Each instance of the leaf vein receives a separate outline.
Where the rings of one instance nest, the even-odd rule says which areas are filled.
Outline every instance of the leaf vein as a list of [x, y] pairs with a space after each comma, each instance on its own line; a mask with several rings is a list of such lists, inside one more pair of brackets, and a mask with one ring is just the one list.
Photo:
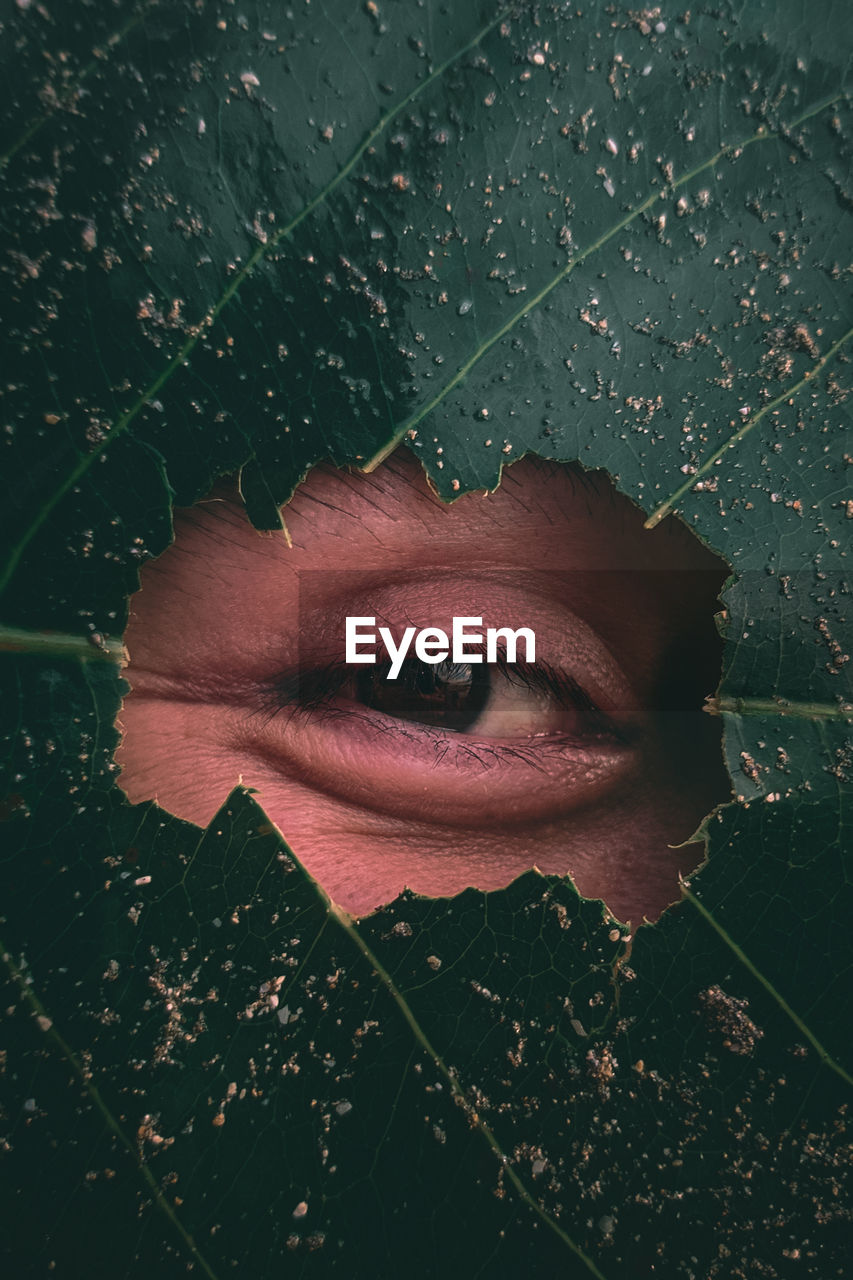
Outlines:
[[130, 1156], [146, 1184], [151, 1197], [172, 1225], [208, 1280], [219, 1280], [216, 1274], [166, 1199], [149, 1168], [108, 1107], [96, 1085], [83, 1068], [74, 1051], [55, 1026], [46, 1009], [0, 940], [0, 952], [13, 981], [20, 991], [22, 999], [29, 1005], [34, 1017], [42, 1018], [46, 1027], [46, 1034], [69, 1063], [80, 1084], [93, 1103], [111, 1133]]
[[[22, 133], [0, 156], [0, 172], [41, 128], [53, 117], [57, 110], [71, 102], [80, 87], [94, 70], [104, 62], [97, 54], [84, 66], [74, 80], [59, 93], [49, 108], [31, 120]], [[158, 7], [159, 0], [145, 0], [140, 9], [121, 27], [106, 39], [101, 48], [115, 49], [144, 19], [148, 10]]]
[[[726, 156], [738, 158], [748, 146], [776, 135], [762, 124], [752, 135], [736, 143], [723, 145], [709, 158], [661, 189], [657, 189], [586, 248], [571, 259], [535, 296], [528, 300], [493, 334], [488, 338], [434, 397], [399, 428], [385, 446], [360, 469], [366, 473], [374, 471], [397, 446], [403, 438], [423, 421], [470, 372], [485, 355], [523, 319], [539, 306], [559, 284], [568, 279], [574, 270], [647, 211], [659, 200], [669, 198], [678, 190], [705, 171], [714, 167]], [[812, 107], [788, 127], [792, 128], [830, 106], [844, 95], [839, 93]], [[693, 476], [689, 484], [696, 483]]]
[[797, 383], [789, 387], [750, 416], [737, 431], [709, 456], [687, 481], [683, 484], [649, 516], [644, 525], [646, 529], [653, 529], [673, 510], [675, 506], [695, 485], [729, 450], [737, 445], [764, 417], [792, 399], [812, 381], [853, 336], [852, 326], [829, 349], [803, 376]]
[[780, 697], [757, 698], [753, 697], [731, 697], [723, 696], [708, 699], [703, 709], [713, 715], [732, 714], [741, 716], [758, 715], [776, 715], [815, 720], [836, 720], [849, 721], [853, 720], [853, 704], [843, 701], [836, 704], [832, 703], [791, 701]]
[[782, 1010], [814, 1048], [823, 1063], [842, 1078], [848, 1085], [853, 1085], [853, 1077], [837, 1062], [770, 981], [757, 967], [708, 909], [690, 890], [682, 880], [682, 894], [717, 933], [743, 965], [774, 999]]
[[510, 13], [509, 7], [503, 9], [464, 46], [435, 68], [376, 123], [333, 179], [286, 224], [250, 255], [241, 271], [236, 274], [215, 304], [195, 327], [158, 376], [117, 420], [103, 440], [89, 452], [82, 455], [62, 482], [43, 503], [27, 528], [12, 549], [0, 577], [0, 595], [5, 590], [15, 573], [24, 551], [60, 501], [87, 473], [92, 465], [112, 441], [124, 434], [146, 404], [157, 395], [177, 368], [187, 362], [194, 349], [260, 261], [285, 239], [289, 238], [300, 224], [322, 205], [350, 174], [363, 155], [398, 115], [427, 87], [442, 76], [447, 69], [473, 48]]
[[394, 980], [358, 930], [352, 917], [333, 903], [321, 889], [322, 895], [328, 904], [329, 913], [349, 936], [389, 991], [416, 1039], [447, 1082], [453, 1096], [459, 1100], [472, 1126], [478, 1130], [497, 1158], [505, 1175], [520, 1197], [539, 1219], [553, 1231], [597, 1280], [606, 1280], [595, 1263], [542, 1206], [533, 1197], [503, 1151], [493, 1130], [471, 1106], [457, 1075], [444, 1061], [432, 1044]]

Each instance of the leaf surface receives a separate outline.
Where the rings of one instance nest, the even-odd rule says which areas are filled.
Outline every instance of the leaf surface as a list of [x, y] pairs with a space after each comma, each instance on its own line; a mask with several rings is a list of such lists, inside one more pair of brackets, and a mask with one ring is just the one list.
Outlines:
[[[1, 21], [11, 57], [3, 142], [5, 475], [2, 663], [7, 742], [1, 935], [9, 978], [5, 1121], [16, 1228], [7, 1238], [15, 1274], [99, 1274], [199, 1274], [496, 1275], [816, 1276], [839, 1275], [849, 1231], [847, 1118], [853, 1059], [844, 1006], [849, 979], [851, 710], [849, 649], [850, 71], [842, 4], [758, 3], [690, 12], [550, 5], [281, 5], [255, 0], [242, 5], [19, 6]], [[123, 690], [114, 658], [140, 563], [169, 545], [172, 505], [192, 502], [235, 468], [254, 524], [280, 530], [279, 506], [318, 459], [371, 467], [403, 438], [445, 499], [498, 484], [502, 467], [528, 452], [608, 470], [653, 523], [675, 509], [733, 568], [724, 598], [725, 670], [713, 707], [723, 718], [734, 802], [706, 820], [708, 860], [660, 923], [639, 930], [627, 961], [618, 927], [567, 883], [530, 873], [499, 893], [435, 901], [407, 896], [358, 924], [333, 909], [247, 793], [235, 791], [204, 834], [150, 805], [129, 807], [114, 784], [115, 717]]]

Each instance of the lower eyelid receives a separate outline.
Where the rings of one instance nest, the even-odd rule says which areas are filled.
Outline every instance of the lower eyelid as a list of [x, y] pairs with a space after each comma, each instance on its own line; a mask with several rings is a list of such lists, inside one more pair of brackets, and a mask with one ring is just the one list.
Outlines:
[[449, 828], [496, 829], [555, 819], [599, 800], [633, 772], [638, 756], [632, 746], [607, 735], [578, 739], [567, 736], [516, 740], [480, 739], [465, 733], [450, 733], [413, 722], [395, 720], [351, 705], [333, 703], [311, 710], [292, 706], [284, 716], [265, 717], [259, 730], [257, 713], [243, 719], [231, 745], [289, 778], [337, 800], [411, 821], [427, 813]]
[[461, 731], [428, 725], [418, 721], [399, 719], [374, 710], [362, 708], [360, 704], [337, 703], [330, 701], [323, 704], [314, 704], [309, 708], [293, 708], [289, 718], [302, 714], [309, 715], [320, 721], [347, 720], [361, 722], [371, 731], [412, 740], [431, 740], [439, 747], [448, 745], [468, 751], [482, 748], [484, 753], [505, 751], [508, 755], [523, 749], [525, 744], [530, 744], [529, 750], [542, 750], [552, 747], [572, 745], [579, 746], [588, 741], [590, 735], [536, 733], [503, 738], [481, 735], [471, 730]]

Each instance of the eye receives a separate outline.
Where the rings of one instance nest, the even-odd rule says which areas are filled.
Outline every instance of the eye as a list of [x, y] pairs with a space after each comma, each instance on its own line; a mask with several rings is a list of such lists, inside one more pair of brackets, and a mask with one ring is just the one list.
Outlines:
[[[461, 828], [484, 830], [524, 821], [549, 822], [603, 795], [637, 766], [645, 717], [626, 675], [594, 628], [566, 607], [556, 584], [505, 573], [435, 572], [412, 579], [389, 576], [372, 584], [361, 576], [355, 595], [345, 593], [357, 580], [315, 579], [305, 594], [301, 614], [304, 639], [294, 666], [265, 681], [256, 712], [242, 719], [235, 746], [247, 757], [345, 804], [412, 822], [433, 814]], [[471, 609], [487, 628], [529, 626], [536, 636], [536, 662], [510, 662], [500, 649], [497, 662], [428, 664], [409, 658], [395, 680], [388, 679], [388, 662], [358, 667], [343, 663], [344, 621], [357, 602], [399, 636], [406, 626], [434, 624], [449, 634], [455, 617]]]
[[390, 679], [391, 662], [360, 668], [338, 667], [300, 677], [296, 694], [287, 682], [271, 691], [270, 708], [288, 704], [345, 715], [365, 708], [390, 719], [482, 739], [545, 739], [561, 735], [580, 736], [610, 731], [613, 727], [574, 680], [545, 664], [509, 663], [501, 652], [495, 664], [457, 663], [447, 659], [436, 665], [407, 658], [396, 679]]
[[[287, 509], [292, 545], [256, 534], [237, 503], [218, 497], [176, 518], [176, 546], [145, 570], [127, 634], [130, 692], [122, 710], [121, 782], [131, 800], [153, 799], [180, 816], [205, 826], [238, 780], [251, 789], [297, 855], [337, 903], [360, 915], [408, 887], [434, 896], [502, 886], [527, 869], [574, 876], [579, 889], [635, 921], [677, 897], [677, 872], [689, 873], [702, 851], [687, 845], [705, 813], [728, 794], [717, 723], [700, 709], [719, 676], [719, 643], [712, 616], [725, 568], [679, 528], [644, 534], [640, 514], [604, 487], [599, 494], [568, 471], [515, 464], [494, 495], [467, 495], [447, 509], [429, 495], [417, 461], [405, 456], [366, 480], [328, 469], [312, 472]], [[531, 628], [536, 656], [519, 648], [516, 661], [423, 663], [410, 648], [395, 680], [388, 679], [390, 649], [375, 644], [376, 664], [347, 664], [346, 619], [362, 614], [388, 630], [398, 649], [407, 630], [451, 632], [454, 617], [482, 617], [482, 630]]]
[[492, 677], [487, 667], [466, 663], [456, 663], [446, 660], [436, 666], [408, 658], [404, 663], [397, 680], [389, 680], [390, 662], [359, 672], [355, 678], [356, 702], [396, 719], [431, 725], [455, 732], [466, 732], [473, 728], [493, 696]]

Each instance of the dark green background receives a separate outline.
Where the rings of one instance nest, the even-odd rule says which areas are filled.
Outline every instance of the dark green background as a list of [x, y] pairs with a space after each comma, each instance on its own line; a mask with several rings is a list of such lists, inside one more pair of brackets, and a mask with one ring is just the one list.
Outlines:
[[[841, 861], [850, 844], [849, 481], [851, 173], [849, 20], [843, 3], [757, 3], [631, 11], [617, 5], [261, 2], [5, 4], [0, 31], [4, 76], [2, 248], [4, 482], [3, 670], [8, 772], [2, 803], [2, 942], [9, 978], [4, 1046], [4, 1239], [12, 1275], [504, 1276], [815, 1277], [841, 1276], [850, 1235], [850, 874]], [[606, 470], [649, 515], [674, 508], [730, 565], [720, 706], [735, 800], [707, 822], [709, 858], [679, 906], [638, 934], [627, 968], [599, 905], [531, 872], [504, 892], [438, 901], [405, 898], [356, 927], [329, 910], [320, 889], [291, 861], [250, 797], [235, 792], [206, 833], [120, 795], [111, 758], [122, 681], [104, 648], [119, 640], [140, 564], [169, 544], [171, 505], [193, 502], [217, 475], [238, 469], [251, 518], [262, 529], [279, 525], [278, 508], [315, 460], [364, 464], [406, 437], [444, 498], [499, 482], [500, 465], [529, 451]]]

